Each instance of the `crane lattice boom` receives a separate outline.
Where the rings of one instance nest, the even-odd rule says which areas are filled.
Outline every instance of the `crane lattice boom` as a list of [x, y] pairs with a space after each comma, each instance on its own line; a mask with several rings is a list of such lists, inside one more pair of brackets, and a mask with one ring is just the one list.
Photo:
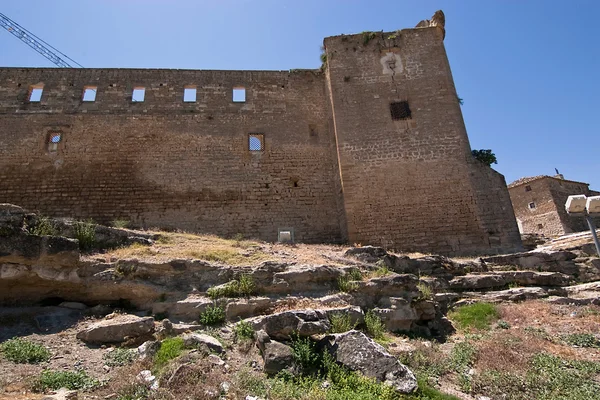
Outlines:
[[[82, 67], [81, 65], [44, 41], [0, 12], [0, 26], [4, 28], [9, 32], [59, 67], [66, 68], [76, 68], [64, 59], [65, 58], [69, 60], [78, 67]], [[63, 55], [63, 58], [57, 54]]]

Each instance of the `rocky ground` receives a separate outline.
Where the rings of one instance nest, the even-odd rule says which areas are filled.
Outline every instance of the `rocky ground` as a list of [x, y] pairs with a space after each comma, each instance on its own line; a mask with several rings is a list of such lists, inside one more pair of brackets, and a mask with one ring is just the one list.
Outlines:
[[16, 336], [48, 348], [50, 357], [36, 363], [10, 362], [6, 348], [0, 348], [0, 399], [40, 399], [52, 393], [59, 380], [40, 379], [51, 370], [80, 374], [63, 385], [80, 388], [74, 393], [56, 393], [53, 398], [139, 399], [370, 398], [461, 399], [600, 399], [600, 261], [585, 234], [544, 243], [534, 251], [510, 255], [453, 259], [434, 255], [400, 254], [373, 247], [268, 244], [238, 237], [229, 239], [183, 233], [141, 232], [77, 222], [45, 219], [14, 206], [1, 205], [0, 215], [0, 347]]

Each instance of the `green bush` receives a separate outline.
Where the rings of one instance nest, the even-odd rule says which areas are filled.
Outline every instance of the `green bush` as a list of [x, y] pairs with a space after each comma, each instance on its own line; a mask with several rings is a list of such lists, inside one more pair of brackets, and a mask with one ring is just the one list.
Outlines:
[[78, 371], [74, 372], [68, 371], [62, 371], [44, 370], [40, 375], [34, 384], [34, 390], [41, 392], [48, 390], [57, 390], [63, 387], [70, 390], [90, 390], [95, 388], [100, 385], [99, 381], [91, 377], [84, 371]]
[[291, 343], [293, 359], [296, 366], [302, 374], [309, 374], [318, 371], [321, 363], [321, 358], [316, 349], [316, 342], [314, 342], [308, 338], [302, 338], [297, 335], [292, 337], [292, 343]]
[[52, 355], [47, 348], [42, 345], [35, 343], [31, 341], [19, 338], [14, 338], [0, 344], [0, 351], [7, 360], [17, 363], [26, 363], [35, 364], [48, 361]]
[[210, 298], [215, 299], [226, 297], [234, 298], [237, 297], [249, 297], [257, 293], [256, 286], [252, 276], [247, 274], [242, 274], [238, 280], [231, 281], [224, 285], [207, 289], [207, 294]]
[[251, 323], [242, 320], [235, 325], [233, 329], [235, 336], [236, 340], [240, 341], [241, 340], [248, 340], [254, 338], [254, 329]]
[[111, 222], [111, 225], [116, 228], [128, 228], [130, 224], [130, 221], [123, 219], [116, 219]]
[[36, 223], [29, 231], [31, 234], [41, 236], [55, 236], [59, 233], [54, 223], [50, 218], [46, 217], [39, 217]]
[[593, 334], [585, 333], [579, 334], [571, 334], [563, 336], [563, 340], [570, 345], [580, 347], [592, 348], [596, 348], [600, 347], [600, 339]]
[[499, 318], [499, 313], [496, 306], [494, 304], [486, 303], [477, 303], [469, 305], [461, 306], [448, 313], [448, 317], [457, 324], [459, 328], [464, 329], [470, 328], [481, 329], [489, 329], [491, 322]]
[[149, 388], [142, 384], [133, 384], [128, 386], [127, 386], [119, 391], [116, 400], [145, 400], [149, 397], [150, 392]]
[[103, 358], [105, 365], [112, 367], [123, 366], [131, 363], [135, 360], [136, 354], [135, 350], [130, 349], [122, 348], [116, 348], [111, 351], [104, 354]]
[[389, 268], [387, 264], [383, 260], [379, 260], [376, 264], [376, 269], [372, 271], [369, 275], [373, 277], [383, 277], [389, 275], [393, 273]]
[[417, 283], [417, 287], [419, 291], [419, 294], [418, 299], [421, 300], [432, 300], [433, 298], [433, 291], [431, 287], [426, 283], [421, 281]]
[[510, 325], [507, 321], [501, 320], [497, 322], [497, 327], [501, 329], [510, 329]]
[[366, 333], [370, 336], [377, 341], [385, 340], [385, 336], [386, 330], [385, 325], [377, 314], [375, 314], [373, 310], [369, 310], [365, 315], [364, 322], [365, 320], [365, 325]]
[[468, 341], [464, 341], [456, 344], [453, 348], [450, 354], [449, 363], [451, 369], [458, 373], [463, 373], [467, 371], [474, 363], [476, 358], [476, 350], [474, 346]]
[[162, 341], [160, 348], [157, 352], [154, 357], [154, 364], [156, 369], [159, 369], [167, 365], [169, 361], [178, 357], [183, 351], [185, 347], [184, 344], [184, 340], [180, 337], [175, 337], [173, 338], [168, 338]]
[[96, 240], [96, 225], [90, 220], [86, 221], [78, 221], [73, 224], [75, 237], [79, 242], [79, 246], [81, 250], [89, 250], [93, 248], [95, 244]]
[[330, 333], [341, 333], [346, 332], [352, 330], [357, 326], [356, 322], [353, 322], [351, 317], [349, 313], [337, 312], [329, 316], [329, 320], [331, 324]]
[[224, 322], [226, 317], [224, 308], [216, 304], [208, 306], [200, 315], [199, 320], [201, 324], [208, 325], [216, 325]]

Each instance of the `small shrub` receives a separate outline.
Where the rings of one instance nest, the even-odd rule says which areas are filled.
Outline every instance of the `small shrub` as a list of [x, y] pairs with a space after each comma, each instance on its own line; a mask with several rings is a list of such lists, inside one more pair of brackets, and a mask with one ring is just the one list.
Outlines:
[[593, 334], [585, 333], [579, 334], [571, 334], [563, 336], [563, 340], [570, 345], [578, 347], [592, 348], [596, 348], [600, 347], [600, 339]]
[[497, 322], [497, 327], [501, 329], [510, 329], [510, 324], [507, 322], [503, 320], [501, 320]]
[[333, 314], [328, 318], [331, 324], [330, 333], [343, 333], [351, 330], [355, 328], [357, 324], [353, 322], [351, 316], [347, 313], [338, 312]]
[[470, 328], [479, 329], [489, 329], [491, 322], [499, 317], [499, 313], [495, 305], [488, 303], [474, 303], [476, 304], [467, 305], [459, 307], [448, 314], [448, 316], [452, 321], [456, 322], [459, 328], [464, 329]]
[[149, 388], [142, 384], [133, 384], [128, 386], [127, 386], [119, 391], [116, 400], [143, 400], [147, 399], [150, 393]]
[[353, 281], [346, 275], [339, 277], [337, 282], [338, 286], [338, 288], [341, 292], [345, 292], [348, 293], [354, 291], [358, 289], [358, 283], [355, 281]]
[[123, 219], [116, 219], [111, 222], [111, 225], [116, 228], [128, 228], [130, 224], [130, 221]]
[[320, 356], [316, 349], [316, 342], [314, 342], [308, 338], [302, 338], [297, 335], [293, 336], [291, 345], [294, 362], [302, 374], [307, 374], [315, 372], [319, 369], [321, 361]]
[[376, 269], [370, 273], [370, 276], [375, 277], [383, 277], [389, 275], [393, 273], [393, 271], [391, 271], [387, 265], [383, 260], [379, 260], [376, 264]]
[[78, 221], [73, 224], [75, 237], [79, 242], [79, 246], [81, 250], [89, 250], [93, 248], [95, 244], [96, 240], [96, 235], [95, 231], [96, 229], [96, 225], [91, 220], [87, 221]]
[[361, 281], [363, 278], [362, 272], [360, 270], [356, 269], [351, 269], [347, 274], [350, 280], [355, 281]]
[[62, 371], [44, 370], [34, 383], [33, 387], [35, 391], [42, 392], [48, 390], [57, 390], [64, 387], [69, 390], [90, 390], [95, 388], [100, 385], [99, 381], [91, 377], [84, 371], [78, 371], [74, 372], [68, 371]]
[[364, 319], [365, 323], [366, 333], [374, 339], [377, 340], [385, 340], [385, 335], [386, 329], [384, 324], [379, 316], [375, 314], [373, 310], [369, 310], [365, 315]]
[[476, 357], [476, 350], [474, 346], [468, 341], [464, 341], [456, 344], [451, 351], [449, 360], [450, 368], [456, 372], [461, 373], [465, 372], [472, 366], [475, 361]]
[[55, 236], [59, 233], [54, 223], [50, 218], [46, 217], [39, 217], [36, 223], [29, 231], [31, 234], [41, 236]]
[[493, 164], [497, 164], [497, 159], [495, 155], [492, 151], [491, 149], [482, 149], [480, 150], [472, 150], [472, 156], [479, 161], [489, 166]]
[[377, 34], [375, 33], [377, 32], [365, 31], [363, 33], [362, 31], [363, 44], [366, 45], [372, 40], [376, 38]]
[[35, 364], [48, 361], [52, 355], [47, 348], [42, 345], [20, 338], [14, 338], [9, 340], [8, 340], [0, 345], [0, 351], [7, 360], [17, 363], [24, 363]]
[[421, 282], [421, 281], [417, 283], [417, 287], [419, 291], [419, 293], [418, 300], [432, 300], [433, 298], [433, 291], [431, 287], [427, 284], [424, 282]]
[[207, 296], [213, 299], [225, 297], [235, 298], [236, 297], [249, 297], [257, 293], [256, 286], [252, 276], [247, 274], [242, 274], [238, 280], [231, 281], [224, 285], [216, 287], [212, 287], [207, 290]]
[[226, 317], [224, 308], [216, 304], [208, 306], [200, 315], [199, 320], [201, 324], [208, 325], [216, 325], [224, 322]]
[[234, 327], [234, 333], [237, 341], [244, 340], [249, 340], [254, 338], [254, 329], [251, 323], [242, 320], [237, 323]]
[[175, 337], [173, 338], [168, 338], [162, 341], [160, 348], [154, 357], [155, 368], [159, 369], [167, 365], [169, 361], [174, 359], [178, 357], [183, 352], [184, 348], [184, 340], [180, 337]]
[[123, 348], [116, 348], [109, 352], [108, 352], [103, 355], [103, 359], [106, 365], [110, 367], [123, 366], [129, 364], [133, 362], [136, 356], [136, 352], [134, 350]]

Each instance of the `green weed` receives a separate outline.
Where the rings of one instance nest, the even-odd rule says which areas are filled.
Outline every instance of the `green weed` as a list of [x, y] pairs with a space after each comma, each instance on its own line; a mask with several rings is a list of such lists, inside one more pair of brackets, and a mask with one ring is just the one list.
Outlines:
[[111, 351], [104, 354], [103, 358], [105, 365], [110, 367], [123, 366], [132, 363], [136, 357], [136, 353], [133, 349], [120, 348], [116, 348]]
[[365, 329], [367, 334], [377, 341], [385, 341], [386, 337], [385, 336], [386, 330], [385, 325], [380, 318], [373, 310], [369, 310], [365, 315], [364, 319], [365, 323]]
[[460, 329], [466, 329], [471, 328], [483, 330], [484, 329], [489, 329], [491, 322], [499, 318], [499, 313], [495, 304], [485, 303], [476, 303], [470, 305], [460, 306], [448, 314], [448, 317], [457, 324]]
[[251, 323], [241, 320], [234, 326], [233, 330], [237, 341], [250, 340], [254, 338], [255, 333]]
[[50, 218], [46, 217], [39, 217], [35, 225], [30, 229], [29, 228], [29, 233], [40, 236], [55, 236], [59, 233], [54, 223]]
[[96, 242], [96, 224], [91, 220], [86, 221], [78, 221], [73, 224], [75, 237], [79, 242], [79, 246], [81, 250], [89, 250], [93, 248]]
[[157, 352], [154, 357], [154, 365], [156, 369], [160, 369], [169, 363], [168, 362], [180, 356], [184, 349], [184, 340], [180, 337], [175, 337], [173, 338], [168, 338], [162, 341], [160, 348]]
[[216, 325], [224, 322], [226, 317], [224, 308], [216, 304], [208, 306], [200, 315], [199, 320], [201, 324], [208, 325]]
[[68, 371], [62, 371], [44, 370], [33, 384], [34, 391], [41, 392], [48, 390], [57, 390], [61, 388], [65, 388], [71, 390], [92, 390], [100, 385], [99, 381], [91, 377], [84, 371], [78, 371], [74, 372]]
[[593, 334], [585, 333], [578, 334], [573, 334], [565, 335], [561, 338], [570, 345], [578, 347], [595, 348], [600, 347], [600, 339]]
[[116, 219], [111, 222], [111, 225], [116, 228], [128, 228], [130, 224], [130, 221], [123, 219]]
[[431, 287], [427, 284], [421, 281], [417, 283], [417, 287], [419, 291], [418, 301], [419, 300], [432, 300], [433, 298], [433, 291]]
[[257, 293], [257, 289], [252, 276], [247, 274], [242, 274], [239, 279], [231, 281], [224, 285], [209, 288], [206, 295], [213, 299], [225, 297], [233, 298], [238, 297], [249, 297]]
[[331, 324], [330, 333], [341, 333], [349, 331], [355, 328], [357, 324], [353, 322], [351, 317], [348, 313], [338, 312], [333, 314], [329, 316], [329, 320]]
[[2, 353], [7, 360], [17, 363], [24, 363], [35, 364], [48, 361], [50, 359], [51, 355], [50, 351], [44, 346], [25, 339], [18, 338], [14, 338], [0, 344], [0, 353]]

